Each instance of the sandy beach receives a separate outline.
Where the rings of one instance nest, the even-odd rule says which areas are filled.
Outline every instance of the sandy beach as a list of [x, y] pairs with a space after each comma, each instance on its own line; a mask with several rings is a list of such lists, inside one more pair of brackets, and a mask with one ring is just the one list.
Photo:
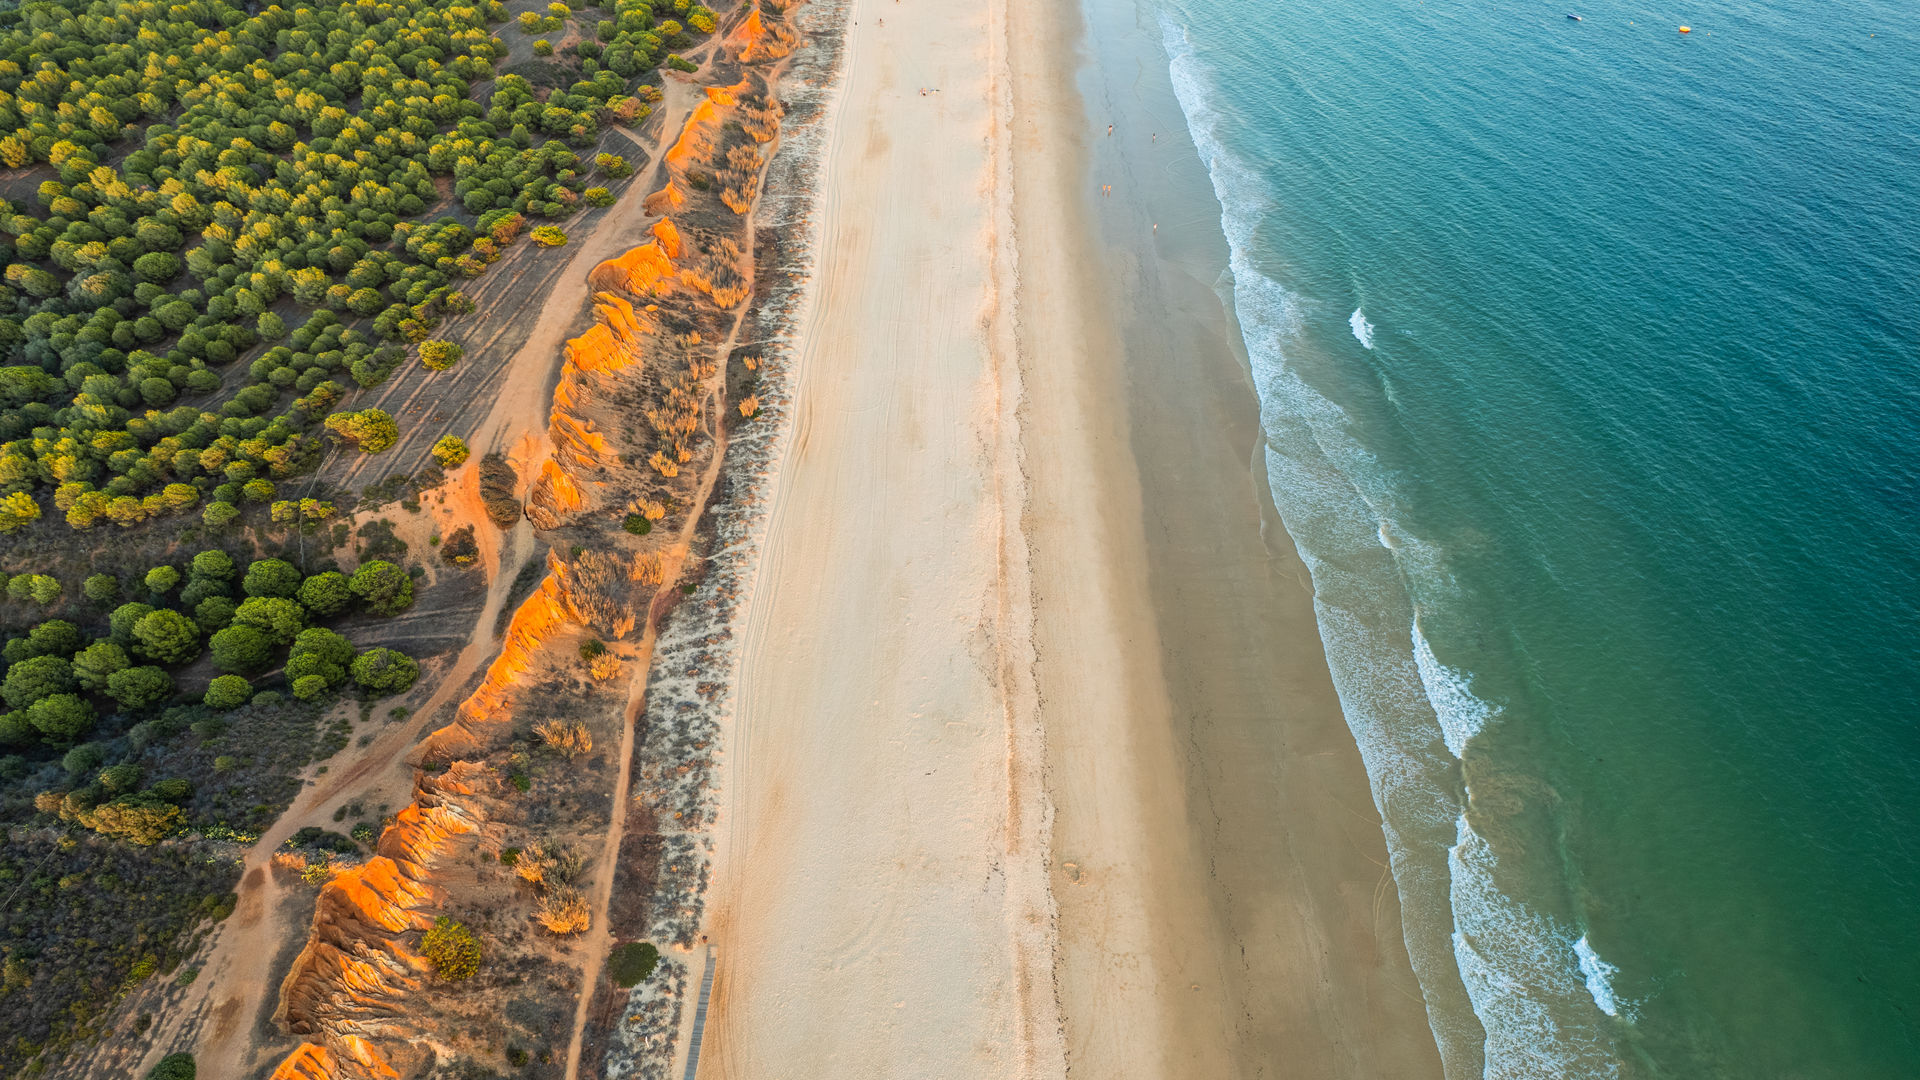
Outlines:
[[710, 1076], [1048, 1076], [1062, 1071], [1052, 995], [1040, 767], [1019, 546], [1007, 542], [1017, 525], [1019, 476], [1009, 424], [1017, 394], [1005, 311], [1004, 157], [997, 142], [993, 6], [857, 3], [849, 25], [841, 97], [827, 142], [816, 294], [799, 327], [793, 435], [776, 484], [758, 584], [748, 599], [735, 713], [728, 740], [709, 923], [720, 964], [700, 1070]]
[[818, 278], [799, 328], [793, 436], [774, 488], [763, 563], [750, 598], [725, 766], [709, 930], [721, 964], [700, 1072], [712, 1076], [1439, 1076], [1439, 1062], [1406, 952], [1379, 822], [1320, 649], [1307, 580], [1258, 476], [1258, 410], [1231, 319], [1210, 287], [1224, 261], [1216, 225], [1188, 204], [1195, 241], [1153, 233], [1149, 191], [1106, 178], [1159, 171], [1148, 154], [1194, 154], [1182, 135], [1110, 141], [1075, 80], [1090, 55], [1078, 11], [861, 1], [853, 5], [822, 183]]

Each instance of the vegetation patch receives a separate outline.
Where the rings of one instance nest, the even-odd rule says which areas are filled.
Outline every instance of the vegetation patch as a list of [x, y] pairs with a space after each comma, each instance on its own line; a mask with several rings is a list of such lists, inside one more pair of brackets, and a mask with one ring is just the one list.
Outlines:
[[449, 981], [464, 981], [478, 973], [482, 955], [480, 943], [465, 925], [448, 917], [439, 917], [423, 936], [421, 944], [421, 953], [439, 977]]
[[56, 1052], [71, 1042], [101, 1035], [113, 1005], [150, 977], [172, 975], [193, 946], [187, 932], [206, 921], [224, 918], [232, 909], [231, 891], [238, 880], [238, 864], [179, 847], [137, 848], [99, 837], [15, 826], [0, 851], [0, 979], [0, 1074], [14, 1076], [39, 1054]]
[[656, 946], [646, 942], [629, 942], [614, 949], [609, 959], [609, 971], [614, 982], [623, 988], [632, 988], [650, 977], [658, 963], [659, 955]]

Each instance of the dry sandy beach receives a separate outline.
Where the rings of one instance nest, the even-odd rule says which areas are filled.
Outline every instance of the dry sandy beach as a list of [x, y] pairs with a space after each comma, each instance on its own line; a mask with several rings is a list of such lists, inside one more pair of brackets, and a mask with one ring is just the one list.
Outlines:
[[[799, 326], [795, 428], [778, 479], [738, 669], [708, 927], [722, 959], [700, 1069], [703, 1076], [1439, 1076], [1438, 1059], [1406, 953], [1378, 820], [1320, 650], [1304, 575], [1257, 477], [1258, 416], [1231, 322], [1209, 285], [1205, 244], [1158, 252], [1145, 212], [1126, 188], [1106, 197], [1094, 171], [1127, 168], [1074, 84], [1085, 50], [1077, 8], [857, 0], [824, 168], [815, 291]], [[1193, 152], [1172, 136], [1154, 152]]]

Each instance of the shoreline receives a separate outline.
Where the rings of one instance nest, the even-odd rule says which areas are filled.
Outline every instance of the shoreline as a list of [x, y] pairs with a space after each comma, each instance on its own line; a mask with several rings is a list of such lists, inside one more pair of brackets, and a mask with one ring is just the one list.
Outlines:
[[[1266, 488], [1258, 402], [1238, 326], [1216, 292], [1227, 262], [1217, 205], [1172, 93], [1165, 58], [1136, 25], [1133, 5], [1090, 0], [1087, 9], [1032, 15], [1014, 36], [1015, 86], [1028, 90], [1028, 186], [1016, 184], [1023, 258], [1042, 266], [1028, 309], [1079, 309], [1077, 326], [1042, 319], [1022, 347], [1041, 393], [1082, 399], [1078, 416], [1034, 410], [1033, 440], [1072, 431], [1028, 457], [1058, 466], [1039, 473], [1035, 500], [1059, 512], [1039, 522], [1035, 560], [1051, 789], [1056, 807], [1054, 891], [1061, 909], [1060, 987], [1073, 1067], [1101, 1075], [1441, 1075], [1440, 1062], [1419, 986], [1411, 970], [1379, 816], [1333, 684], [1312, 607], [1311, 584]], [[1106, 650], [1105, 681], [1088, 678], [1090, 641]], [[1099, 593], [1110, 611], [1090, 619], [1078, 599]], [[1062, 356], [1075, 356], [1080, 370], [1048, 386]], [[1112, 115], [1087, 116], [1097, 101]]]
[[[1306, 575], [1265, 488], [1258, 404], [1238, 328], [1214, 287], [1227, 270], [1216, 205], [1177, 109], [1145, 153], [1102, 140], [1090, 106], [1106, 88], [1095, 52], [1115, 45], [1114, 6], [1041, 13], [1002, 2], [960, 13], [856, 0], [830, 8], [842, 37], [812, 160], [788, 170], [818, 176], [808, 264], [785, 358], [787, 398], [769, 400], [781, 432], [746, 484], [761, 548], [715, 576], [739, 607], [729, 710], [719, 707], [711, 882], [700, 927], [720, 958], [701, 1064], [725, 1076], [801, 1067], [880, 1074], [912, 1061], [923, 1075], [1271, 1075], [1440, 1076], [1438, 1053], [1408, 958], [1379, 818], [1327, 669]], [[1142, 177], [1180, 159], [1199, 180], [1099, 197], [1093, 170]], [[1179, 195], [1189, 239], [1149, 232], [1153, 200]], [[686, 1058], [686, 1015], [647, 1025]], [[706, 623], [658, 661], [697, 652]], [[672, 980], [698, 980], [698, 949]], [[1161, 56], [1158, 105], [1172, 98]]]

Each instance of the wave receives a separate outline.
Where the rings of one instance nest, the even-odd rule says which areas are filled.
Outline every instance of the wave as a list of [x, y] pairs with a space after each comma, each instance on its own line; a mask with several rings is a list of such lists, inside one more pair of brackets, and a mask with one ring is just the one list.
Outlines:
[[1365, 319], [1361, 308], [1356, 308], [1349, 319], [1349, 325], [1355, 338], [1359, 341], [1362, 346], [1370, 351], [1374, 349], [1374, 325]]
[[1621, 1017], [1621, 1006], [1613, 987], [1613, 980], [1620, 969], [1601, 958], [1591, 945], [1588, 936], [1583, 934], [1573, 945], [1574, 950], [1589, 993], [1598, 1008], [1610, 1017]]
[[1457, 842], [1449, 853], [1456, 963], [1486, 1033], [1484, 1080], [1564, 1080], [1621, 1077], [1623, 1068], [1584, 969], [1576, 940], [1553, 919], [1503, 893], [1495, 883], [1498, 861], [1492, 848], [1462, 813], [1457, 823]]
[[1469, 676], [1439, 663], [1416, 617], [1412, 625], [1413, 654], [1426, 696], [1433, 707], [1448, 749], [1456, 759], [1464, 759], [1468, 741], [1483, 730], [1500, 710], [1471, 693]]
[[[1218, 201], [1229, 253], [1230, 294], [1223, 296], [1240, 324], [1260, 402], [1270, 484], [1276, 506], [1312, 578], [1316, 616], [1342, 709], [1366, 767], [1401, 899], [1407, 946], [1449, 1080], [1618, 1076], [1621, 1068], [1607, 1024], [1611, 990], [1596, 994], [1575, 935], [1496, 886], [1494, 850], [1466, 821], [1460, 765], [1472, 741], [1501, 715], [1498, 707], [1473, 694], [1471, 676], [1439, 662], [1419, 621], [1420, 608], [1451, 601], [1455, 589], [1442, 552], [1407, 529], [1388, 472], [1355, 434], [1351, 419], [1288, 354], [1316, 360], [1302, 331], [1317, 305], [1261, 271], [1255, 239], [1263, 217], [1281, 201], [1257, 168], [1228, 148], [1232, 99], [1216, 96], [1186, 29], [1162, 11], [1160, 20], [1173, 88]], [[1371, 349], [1374, 328], [1357, 308], [1348, 321], [1356, 339]]]

